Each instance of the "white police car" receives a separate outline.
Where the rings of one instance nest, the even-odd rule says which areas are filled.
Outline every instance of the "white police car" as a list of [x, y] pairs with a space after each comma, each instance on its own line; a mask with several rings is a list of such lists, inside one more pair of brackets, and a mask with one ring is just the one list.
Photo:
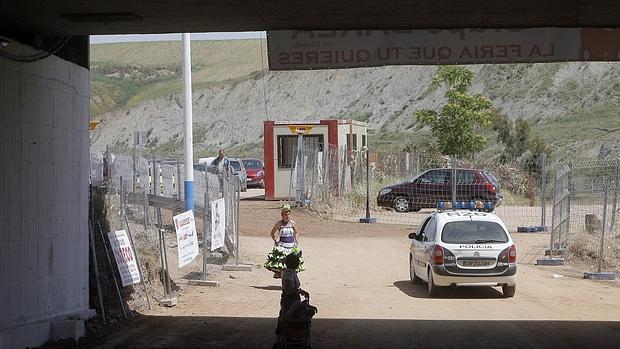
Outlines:
[[437, 296], [441, 287], [454, 286], [486, 286], [501, 287], [505, 297], [513, 297], [516, 290], [516, 248], [503, 222], [495, 214], [473, 210], [453, 209], [444, 210], [440, 209], [425, 219], [416, 232], [408, 235], [412, 242], [409, 256], [410, 266], [410, 276], [412, 283], [417, 284], [423, 281], [428, 282], [428, 290], [431, 297]]

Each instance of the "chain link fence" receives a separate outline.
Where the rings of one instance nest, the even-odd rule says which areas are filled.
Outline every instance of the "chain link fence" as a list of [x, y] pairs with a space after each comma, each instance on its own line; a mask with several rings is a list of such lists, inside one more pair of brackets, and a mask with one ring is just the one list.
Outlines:
[[[93, 259], [91, 265], [93, 290], [97, 290], [98, 296], [92, 295], [93, 304], [100, 304], [97, 308], [100, 315], [131, 317], [131, 310], [152, 308], [151, 301], [161, 303], [173, 298], [180, 277], [207, 280], [207, 264], [230, 264], [230, 257], [234, 257], [235, 264], [239, 264], [239, 205], [241, 185], [239, 178], [228, 173], [218, 174], [194, 170], [194, 212], [201, 254], [182, 272], [177, 266], [176, 259], [177, 239], [172, 217], [185, 211], [184, 174], [184, 165], [176, 159], [145, 159], [136, 154], [125, 155], [108, 153], [91, 154], [91, 204], [97, 202], [98, 208], [91, 213]], [[138, 262], [141, 266], [141, 283], [125, 287], [120, 283], [120, 276], [106, 232], [124, 229], [130, 238]], [[225, 202], [224, 246], [211, 252], [211, 202], [221, 199]]]
[[550, 254], [555, 255], [564, 255], [569, 262], [580, 265], [587, 272], [620, 272], [620, 232], [618, 228], [618, 219], [619, 209], [618, 198], [620, 194], [620, 160], [598, 160], [597, 161], [575, 162], [562, 165], [557, 172], [555, 178], [553, 208], [553, 228], [551, 236]]
[[[304, 181], [301, 185], [295, 177], [290, 181], [295, 189], [303, 187], [302, 197], [293, 195], [299, 204], [306, 203], [319, 213], [340, 220], [356, 221], [366, 214], [366, 204], [368, 200], [370, 214], [385, 223], [416, 225], [424, 218], [424, 214], [434, 210], [439, 202], [444, 202], [448, 205], [486, 207], [498, 214], [512, 231], [523, 230], [542, 230], [550, 223], [551, 213], [547, 208], [551, 201], [546, 177], [554, 172], [554, 168], [546, 163], [545, 158], [506, 161], [479, 159], [469, 160], [450, 157], [434, 157], [413, 153], [376, 151], [357, 151], [347, 152], [344, 148], [323, 150], [319, 148], [304, 149], [303, 158]], [[297, 162], [298, 167], [303, 163]]]
[[[548, 162], [545, 156], [523, 159], [468, 159], [413, 153], [382, 151], [348, 151], [344, 148], [316, 148], [306, 148], [297, 156], [296, 167], [291, 177], [293, 194], [298, 205], [306, 205], [319, 214], [332, 219], [351, 221], [372, 217], [383, 223], [418, 225], [428, 212], [435, 210], [440, 201], [447, 206], [484, 208], [497, 214], [512, 232], [551, 232], [548, 253], [551, 257], [563, 255], [571, 262], [593, 272], [616, 271], [620, 268], [620, 233], [618, 227], [620, 180], [620, 160], [603, 160], [576, 162], [564, 164]], [[303, 177], [296, 174], [303, 170]]]

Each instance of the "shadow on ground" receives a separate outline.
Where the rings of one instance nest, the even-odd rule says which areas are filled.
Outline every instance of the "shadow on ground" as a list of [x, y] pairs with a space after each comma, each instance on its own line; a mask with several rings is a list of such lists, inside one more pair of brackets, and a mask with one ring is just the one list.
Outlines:
[[[502, 292], [498, 289], [490, 287], [447, 287], [441, 289], [438, 299], [483, 299], [504, 298]], [[415, 285], [409, 280], [404, 280], [395, 282], [392, 284], [405, 294], [414, 298], [429, 298], [427, 284], [423, 282], [423, 283]]]
[[282, 290], [282, 286], [278, 286], [273, 285], [269, 286], [250, 286], [256, 289], [272, 291], [280, 291]]
[[[476, 348], [564, 348], [617, 348], [620, 341], [620, 322], [538, 321], [477, 321], [358, 319], [314, 319], [312, 325], [313, 348]], [[271, 348], [276, 322], [275, 318], [223, 317], [182, 317], [147, 316], [129, 323], [102, 339], [80, 341], [79, 348], [121, 348], [125, 349], [140, 348]]]

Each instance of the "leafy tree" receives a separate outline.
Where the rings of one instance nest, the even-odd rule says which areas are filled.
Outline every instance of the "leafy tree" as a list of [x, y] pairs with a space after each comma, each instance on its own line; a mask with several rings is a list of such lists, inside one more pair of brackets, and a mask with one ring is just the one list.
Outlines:
[[502, 143], [507, 143], [510, 139], [511, 135], [511, 131], [513, 127], [512, 121], [506, 116], [498, 112], [497, 112], [492, 115], [492, 129], [497, 132], [497, 140]]
[[521, 118], [518, 118], [515, 123], [515, 143], [512, 148], [516, 157], [524, 153], [528, 148], [528, 142], [530, 138], [530, 127], [528, 122]]
[[538, 178], [540, 178], [541, 172], [541, 159], [544, 153], [547, 159], [549, 159], [551, 155], [551, 150], [544, 141], [543, 139], [537, 136], [533, 138], [528, 139], [526, 145], [526, 149], [530, 151], [527, 156], [526, 167], [532, 174]]
[[489, 128], [491, 124], [491, 100], [479, 94], [468, 95], [467, 90], [471, 85], [474, 77], [473, 72], [467, 68], [456, 66], [440, 66], [433, 80], [433, 84], [446, 86], [445, 96], [448, 102], [438, 111], [424, 109], [417, 111], [416, 116], [417, 120], [429, 126], [433, 135], [437, 139], [439, 148], [444, 155], [464, 155], [481, 151], [486, 143], [486, 139], [480, 134], [476, 132], [479, 128]]

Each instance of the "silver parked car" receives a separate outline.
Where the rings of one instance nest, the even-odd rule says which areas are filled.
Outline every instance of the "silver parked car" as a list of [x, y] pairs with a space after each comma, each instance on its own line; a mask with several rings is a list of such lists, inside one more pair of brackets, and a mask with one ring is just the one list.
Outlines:
[[238, 176], [241, 184], [241, 191], [245, 192], [246, 190], [247, 192], [247, 172], [243, 163], [240, 159], [233, 158], [229, 158], [229, 163], [232, 168], [233, 172], [233, 176], [234, 175]]

